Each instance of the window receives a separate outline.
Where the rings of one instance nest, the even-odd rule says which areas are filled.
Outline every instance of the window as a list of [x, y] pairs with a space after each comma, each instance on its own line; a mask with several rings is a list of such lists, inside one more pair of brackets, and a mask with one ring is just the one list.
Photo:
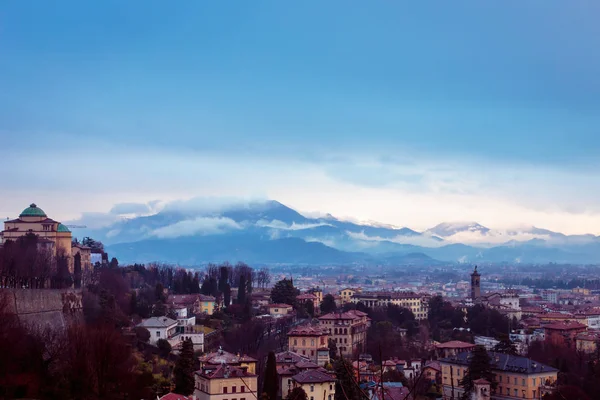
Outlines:
[[240, 388], [240, 392], [243, 393], [245, 392], [245, 386], [241, 386]]
[[533, 390], [533, 398], [536, 398], [536, 390]]
[[533, 384], [535, 387], [536, 383], [536, 378], [533, 378]]
[[302, 341], [302, 346], [306, 346], [306, 341], [304, 338]]
[[294, 339], [294, 346], [297, 346], [297, 339]]
[[227, 388], [228, 387], [223, 387], [223, 394], [227, 394], [228, 393]]
[[518, 391], [515, 387], [514, 392], [514, 397], [518, 397]]
[[311, 395], [310, 400], [314, 400], [314, 397], [312, 396]]
[[156, 337], [160, 337], [160, 331], [156, 331]]
[[330, 384], [330, 390], [333, 390], [333, 386], [334, 385]]
[[311, 385], [310, 388], [310, 392], [314, 392], [314, 385]]
[[314, 350], [311, 350], [311, 356], [314, 356]]
[[232, 386], [232, 393], [236, 393], [237, 389], [237, 387], [236, 386]]
[[501, 383], [503, 381], [503, 377], [501, 374], [499, 377], [499, 382]]
[[311, 341], [311, 346], [315, 346], [315, 341], [313, 338]]
[[526, 380], [524, 379], [522, 379], [522, 386], [526, 386]]
[[516, 376], [515, 378], [514, 376], [514, 384], [517, 385], [517, 381], [518, 381]]
[[499, 394], [502, 395], [502, 387], [500, 386], [499, 385], [498, 390]]

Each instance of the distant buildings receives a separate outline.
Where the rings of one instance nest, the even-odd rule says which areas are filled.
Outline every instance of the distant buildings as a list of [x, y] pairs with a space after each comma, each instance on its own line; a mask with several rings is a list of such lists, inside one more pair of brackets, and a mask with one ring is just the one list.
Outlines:
[[149, 342], [152, 344], [156, 344], [158, 340], [163, 339], [167, 340], [172, 337], [177, 333], [177, 329], [176, 329], [178, 325], [177, 321], [167, 317], [152, 317], [144, 320], [136, 326], [146, 328], [150, 333], [150, 337]]
[[167, 304], [172, 307], [186, 307], [191, 314], [201, 314], [212, 315], [216, 309], [216, 300], [213, 296], [209, 296], [200, 294], [188, 294], [184, 295], [169, 295], [167, 299]]
[[361, 303], [370, 308], [381, 307], [391, 304], [405, 308], [410, 309], [417, 320], [422, 320], [427, 319], [428, 313], [429, 296], [417, 294], [413, 292], [360, 292], [353, 295], [351, 298], [352, 303], [356, 304]]
[[269, 304], [268, 306], [269, 314], [274, 317], [283, 317], [293, 313], [293, 308], [291, 305], [285, 304]]
[[476, 345], [474, 344], [461, 341], [451, 341], [443, 343], [437, 344], [435, 346], [436, 353], [438, 358], [445, 358], [457, 356], [460, 353], [465, 352], [469, 352], [474, 349]]
[[556, 322], [544, 326], [546, 340], [555, 345], [563, 345], [568, 347], [575, 348], [576, 346], [575, 340], [578, 334], [585, 332], [587, 328], [586, 325], [576, 322]]
[[195, 387], [194, 394], [197, 400], [223, 400], [227, 399], [236, 400], [246, 400], [257, 399], [258, 377], [254, 373], [249, 371], [247, 367], [223, 364], [217, 365], [205, 365], [195, 373]]

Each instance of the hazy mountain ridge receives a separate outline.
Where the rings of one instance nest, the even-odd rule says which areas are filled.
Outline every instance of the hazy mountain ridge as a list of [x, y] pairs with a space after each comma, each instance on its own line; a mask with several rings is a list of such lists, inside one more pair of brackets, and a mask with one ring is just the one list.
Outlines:
[[128, 261], [167, 261], [191, 264], [228, 259], [262, 263], [346, 264], [350, 263], [411, 264], [445, 262], [509, 262], [540, 263], [547, 262], [592, 263], [600, 261], [600, 239], [593, 235], [568, 235], [534, 227], [525, 227], [509, 230], [494, 230], [474, 222], [443, 223], [423, 232], [376, 223], [358, 223], [340, 220], [332, 216], [309, 218], [274, 200], [233, 204], [225, 207], [168, 207], [155, 214], [118, 221], [100, 228], [76, 232], [78, 236], [91, 236], [103, 241], [114, 255]]

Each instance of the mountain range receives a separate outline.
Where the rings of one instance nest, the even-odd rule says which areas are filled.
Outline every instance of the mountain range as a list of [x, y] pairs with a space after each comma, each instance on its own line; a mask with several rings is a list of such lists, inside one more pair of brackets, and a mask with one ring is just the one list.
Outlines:
[[148, 262], [153, 261], [195, 265], [208, 262], [235, 261], [270, 264], [334, 264], [429, 265], [456, 263], [597, 263], [600, 259], [600, 237], [592, 235], [568, 235], [530, 226], [509, 230], [490, 229], [475, 222], [442, 223], [421, 233], [408, 228], [381, 224], [352, 222], [338, 219], [328, 214], [323, 217], [310, 218], [274, 200], [238, 203], [219, 207], [167, 207], [153, 214], [120, 219], [100, 228], [77, 231], [76, 236], [89, 236], [104, 242], [110, 255], [127, 262]]

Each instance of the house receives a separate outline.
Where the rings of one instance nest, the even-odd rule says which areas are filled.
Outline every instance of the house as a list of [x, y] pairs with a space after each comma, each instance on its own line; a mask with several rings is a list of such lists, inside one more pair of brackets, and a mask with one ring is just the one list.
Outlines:
[[371, 393], [371, 400], [401, 400], [405, 400], [410, 392], [409, 388], [404, 386], [399, 382], [383, 382], [383, 399], [381, 397], [381, 390], [375, 386], [368, 392]]
[[275, 317], [281, 317], [286, 316], [292, 313], [293, 312], [293, 308], [291, 305], [279, 303], [275, 303], [273, 304], [269, 304], [267, 307], [269, 311], [269, 314]]
[[335, 394], [335, 378], [331, 375], [320, 370], [307, 370], [292, 377], [292, 380], [294, 387], [300, 387], [305, 391], [309, 400], [334, 400]]
[[156, 344], [159, 339], [168, 339], [175, 336], [177, 325], [178, 327], [177, 321], [167, 317], [152, 317], [144, 320], [136, 326], [146, 328], [150, 333], [150, 338], [149, 342], [152, 344]]
[[[491, 365], [495, 380], [498, 384], [497, 389], [491, 393], [491, 399], [528, 399], [532, 400], [541, 398], [544, 393], [551, 390], [557, 379], [558, 370], [549, 366], [536, 362], [528, 358], [501, 353], [490, 352]], [[445, 397], [459, 399], [464, 391], [460, 383], [467, 371], [471, 352], [461, 352], [453, 356], [439, 360], [442, 371], [442, 383]]]
[[159, 398], [159, 400], [192, 400], [192, 397], [189, 397], [174, 393], [168, 393]]
[[294, 327], [287, 332], [288, 342], [288, 349], [293, 352], [309, 358], [309, 360], [322, 367], [330, 361], [328, 343], [328, 330], [319, 325], [305, 324]]
[[597, 350], [597, 343], [600, 339], [600, 332], [586, 331], [588, 332], [581, 332], [577, 334], [575, 338], [576, 348], [577, 352], [592, 353]]
[[187, 295], [169, 295], [167, 299], [167, 304], [172, 307], [186, 307], [189, 313], [194, 315], [201, 314], [212, 315], [215, 310], [215, 303], [216, 301], [214, 297], [200, 294], [189, 294]]
[[195, 372], [195, 385], [194, 396], [199, 400], [252, 400], [257, 399], [257, 375], [248, 371], [246, 367], [237, 367], [224, 364], [218, 365], [204, 365], [200, 370]]
[[306, 357], [290, 351], [285, 351], [275, 354], [276, 360], [277, 372], [280, 380], [279, 391], [279, 396], [285, 398], [293, 388], [293, 384], [292, 377], [306, 370], [319, 369], [324, 370]]
[[341, 299], [342, 304], [350, 303], [352, 300], [352, 296], [353, 296], [360, 291], [359, 289], [351, 288], [345, 288], [341, 290], [340, 290], [339, 294]]
[[344, 356], [351, 356], [356, 352], [362, 352], [366, 346], [367, 334], [368, 327], [370, 326], [370, 320], [366, 313], [356, 310], [352, 310], [345, 312], [339, 312], [329, 313], [318, 318], [322, 327], [328, 330], [330, 336], [336, 344], [338, 351]]
[[209, 353], [203, 356], [199, 357], [200, 367], [212, 367], [213, 369], [217, 366], [225, 364], [230, 366], [243, 368], [252, 374], [256, 373], [257, 360], [251, 357], [250, 356], [230, 353], [225, 351], [220, 347], [217, 351]]
[[556, 345], [562, 345], [575, 348], [575, 339], [578, 334], [587, 330], [587, 326], [577, 322], [561, 322], [563, 321], [549, 324], [544, 326], [546, 340]]
[[441, 376], [442, 369], [439, 361], [428, 361], [423, 368], [423, 376], [428, 382], [441, 384], [442, 380], [442, 374]]
[[177, 318], [177, 323], [179, 327], [194, 326], [196, 323], [196, 319], [195, 315], [188, 316], [188, 308], [181, 305], [173, 307], [173, 311]]
[[296, 299], [300, 304], [312, 303], [313, 305], [313, 309], [316, 311], [320, 310], [319, 309], [320, 303], [317, 296], [311, 293], [305, 293], [297, 296]]
[[445, 358], [455, 356], [459, 353], [464, 352], [469, 352], [475, 348], [475, 344], [455, 340], [435, 345], [436, 353], [439, 358]]
[[204, 332], [201, 327], [191, 326], [181, 327], [183, 326], [178, 326], [177, 330], [177, 334], [169, 338], [168, 341], [171, 346], [174, 353], [178, 354], [180, 351], [184, 340], [191, 340], [193, 345], [194, 351], [204, 352]]

